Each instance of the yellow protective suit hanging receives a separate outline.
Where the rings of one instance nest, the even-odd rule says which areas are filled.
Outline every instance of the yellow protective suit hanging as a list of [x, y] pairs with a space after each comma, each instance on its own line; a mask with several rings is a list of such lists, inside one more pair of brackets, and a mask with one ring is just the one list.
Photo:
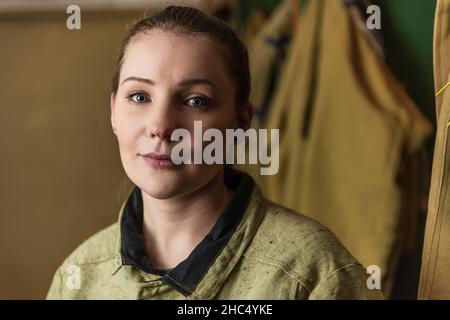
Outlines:
[[450, 263], [450, 194], [449, 190], [450, 178], [449, 170], [450, 160], [450, 129], [449, 125], [450, 117], [450, 91], [448, 83], [450, 83], [450, 64], [449, 60], [450, 48], [450, 31], [448, 27], [450, 20], [450, 0], [437, 0], [434, 35], [434, 67], [435, 87], [437, 91], [436, 104], [437, 131], [436, 136], [427, 218], [425, 234], [418, 299], [450, 299], [450, 279], [449, 275]]
[[309, 1], [299, 29], [295, 33], [266, 121], [261, 127], [280, 128], [280, 168], [277, 175], [255, 177], [268, 198], [310, 216], [330, 228], [362, 264], [379, 266], [383, 275], [387, 272], [390, 256], [396, 240], [396, 233], [401, 211], [401, 191], [396, 181], [400, 161], [403, 151], [411, 154], [420, 148], [431, 130], [431, 126], [392, 75], [366, 34], [358, 28], [342, 1], [313, 0]]

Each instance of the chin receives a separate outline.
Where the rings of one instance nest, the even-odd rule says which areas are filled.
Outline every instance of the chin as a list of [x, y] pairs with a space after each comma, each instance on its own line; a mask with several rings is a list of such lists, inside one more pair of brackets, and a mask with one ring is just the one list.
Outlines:
[[146, 186], [142, 186], [144, 187], [140, 187], [140, 189], [154, 199], [163, 200], [169, 199], [177, 196], [180, 193], [175, 190], [168, 189], [164, 188], [149, 188]]
[[140, 189], [153, 198], [162, 200], [170, 198], [175, 197], [184, 193], [186, 185], [186, 181], [184, 181], [179, 177], [167, 174], [155, 173], [146, 179], [142, 179], [143, 175], [136, 179], [135, 183]]
[[213, 167], [198, 167], [191, 165], [180, 168], [169, 170], [163, 170], [151, 168], [132, 168], [127, 174], [134, 184], [140, 188], [144, 192], [153, 198], [162, 200], [182, 196], [201, 188], [202, 187], [212, 180], [217, 173]]

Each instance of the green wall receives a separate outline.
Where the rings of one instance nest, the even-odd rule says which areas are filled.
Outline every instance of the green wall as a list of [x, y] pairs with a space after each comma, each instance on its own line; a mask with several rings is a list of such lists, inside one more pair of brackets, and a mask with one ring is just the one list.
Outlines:
[[376, 2], [381, 7], [382, 21], [382, 33], [384, 40], [385, 53], [387, 62], [398, 78], [403, 84], [411, 96], [416, 102], [425, 115], [434, 122], [435, 115], [434, 96], [433, 67], [432, 59], [434, 15], [436, 0], [380, 0]]

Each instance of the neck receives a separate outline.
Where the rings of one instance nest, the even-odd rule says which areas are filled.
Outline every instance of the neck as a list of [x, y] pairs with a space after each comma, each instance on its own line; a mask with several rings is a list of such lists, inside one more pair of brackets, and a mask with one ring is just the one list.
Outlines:
[[143, 205], [143, 226], [144, 236], [146, 240], [148, 254], [153, 267], [160, 269], [165, 269], [172, 268], [185, 259], [192, 251], [210, 231], [225, 208], [231, 197], [231, 191], [225, 186], [223, 176], [223, 171], [221, 171], [207, 184], [195, 192], [179, 197], [161, 200], [153, 198], [144, 192], [142, 192]]

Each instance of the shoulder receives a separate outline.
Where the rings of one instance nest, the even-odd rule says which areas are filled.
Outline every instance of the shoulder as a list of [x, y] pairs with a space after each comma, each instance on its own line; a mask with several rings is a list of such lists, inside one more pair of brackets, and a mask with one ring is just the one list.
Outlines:
[[[325, 258], [329, 258], [340, 259], [344, 261], [358, 263], [356, 259], [352, 256], [332, 232], [328, 228], [316, 221], [304, 215], [293, 210], [267, 200], [265, 202], [265, 214], [256, 234], [254, 240], [257, 245], [255, 254], [274, 251], [279, 253], [275, 255], [279, 260], [290, 259], [300, 254], [305, 258], [311, 259], [311, 263], [320, 257]], [[312, 252], [316, 253], [312, 256], [307, 255]]]
[[276, 266], [291, 279], [296, 280], [305, 290], [305, 295], [310, 295], [316, 289], [329, 286], [344, 287], [348, 285], [360, 287], [365, 286], [368, 275], [365, 269], [352, 255], [329, 229], [316, 221], [290, 209], [266, 200], [264, 217], [245, 256], [251, 260], [255, 260], [259, 263]]
[[[111, 263], [116, 256], [116, 247], [119, 241], [117, 230], [118, 226], [116, 222], [91, 236], [83, 242], [64, 260], [55, 273], [46, 298], [51, 300], [56, 299], [76, 299], [82, 297], [84, 292], [83, 290], [71, 290], [68, 285], [68, 281], [75, 286], [77, 285], [76, 279], [82, 280], [85, 284], [89, 283], [89, 279], [97, 278], [101, 278], [107, 274], [111, 274], [114, 270], [114, 263]], [[83, 276], [77, 278], [76, 275], [81, 275], [81, 271]], [[74, 282], [69, 281], [71, 278]]]
[[82, 267], [82, 266], [96, 264], [108, 261], [112, 259], [116, 256], [117, 245], [120, 240], [118, 233], [118, 224], [115, 223], [99, 231], [81, 243], [65, 260], [62, 266], [75, 265]]

